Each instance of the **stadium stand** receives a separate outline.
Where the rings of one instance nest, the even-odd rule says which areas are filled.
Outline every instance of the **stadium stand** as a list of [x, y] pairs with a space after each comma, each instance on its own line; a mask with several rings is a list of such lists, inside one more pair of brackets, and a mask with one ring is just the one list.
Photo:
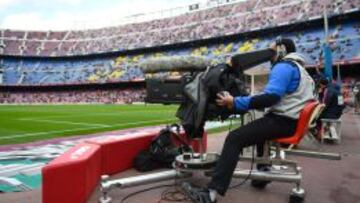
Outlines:
[[359, 10], [359, 2], [355, 0], [345, 0], [341, 1], [325, 0], [292, 0], [288, 1], [272, 0], [260, 1], [262, 0], [249, 0], [245, 1], [234, 1], [213, 7], [193, 10], [175, 17], [169, 18], [157, 19], [140, 23], [134, 23], [113, 27], [91, 30], [84, 30], [78, 31], [72, 30], [59, 32], [51, 31], [44, 32], [34, 31], [23, 31], [1, 30], [0, 41], [1, 50], [0, 54], [12, 55], [39, 56], [55, 56], [80, 55], [137, 49], [145, 47], [151, 47], [223, 36], [261, 29], [298, 22], [303, 22], [321, 17], [324, 7], [328, 10], [330, 16], [338, 15]]
[[310, 66], [318, 66], [322, 52], [322, 45], [325, 40], [321, 16], [325, 7], [331, 19], [335, 19], [330, 25], [329, 31], [330, 35], [329, 39], [335, 64], [355, 64], [360, 62], [360, 26], [357, 18], [360, 11], [360, 2], [356, 0], [333, 1], [329, 0], [254, 0], [240, 1], [234, 0], [205, 7], [195, 6], [180, 15], [141, 22], [126, 23], [120, 26], [89, 30], [47, 31], [28, 31], [0, 30], [0, 55], [5, 57], [0, 58], [0, 66], [2, 73], [2, 86], [30, 86], [51, 86], [120, 83], [129, 83], [127, 87], [114, 90], [99, 89], [80, 92], [75, 86], [73, 90], [53, 91], [44, 89], [40, 91], [9, 91], [5, 89], [0, 91], [0, 103], [46, 103], [50, 102], [61, 103], [123, 103], [143, 101], [144, 82], [141, 88], [134, 91], [130, 84], [134, 82], [144, 81], [145, 76], [137, 65], [146, 59], [168, 55], [189, 55], [204, 56], [212, 59], [214, 63], [223, 62], [225, 56], [241, 52], [251, 51], [265, 47], [278, 36], [293, 38], [296, 42], [299, 52], [308, 57]]
[[115, 90], [107, 90], [67, 91], [56, 92], [52, 91], [42, 92], [3, 92], [0, 91], [0, 103], [4, 104], [19, 103], [50, 103], [48, 104], [57, 103], [64, 103], [62, 104], [71, 103], [95, 103], [116, 104], [120, 104], [138, 102], [144, 102], [145, 89], [117, 89]]
[[[117, 57], [107, 57], [99, 59], [84, 59], [70, 60], [66, 59], [62, 60], [51, 60], [33, 59], [29, 60], [25, 58], [21, 60], [15, 59], [3, 59], [4, 75], [4, 84], [9, 85], [42, 85], [65, 84], [101, 83], [112, 82], [125, 82], [143, 80], [145, 76], [138, 67], [138, 63], [146, 59], [166, 55], [199, 55], [211, 58], [218, 62], [222, 60], [224, 55], [240, 52], [244, 52], [266, 47], [270, 41], [274, 40], [274, 36], [268, 37], [259, 37], [247, 40], [238, 39], [227, 43], [218, 43], [201, 46], [176, 49], [164, 52], [156, 52], [144, 54], [121, 55]], [[360, 59], [359, 49], [355, 48], [360, 46], [360, 35], [358, 22], [350, 22], [342, 24], [333, 25], [330, 30], [331, 36], [331, 45], [333, 52], [334, 61], [351, 62], [358, 62]], [[308, 57], [310, 64], [314, 65], [318, 63], [324, 36], [322, 28], [308, 28], [310, 29], [294, 31], [286, 34], [285, 36], [294, 38], [298, 46], [300, 52]]]

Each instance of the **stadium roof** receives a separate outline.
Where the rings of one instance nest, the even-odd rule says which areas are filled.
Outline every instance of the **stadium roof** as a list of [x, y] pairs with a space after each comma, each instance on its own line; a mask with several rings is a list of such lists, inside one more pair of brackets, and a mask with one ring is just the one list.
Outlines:
[[174, 16], [191, 11], [193, 7], [189, 5], [197, 5], [195, 9], [207, 8], [215, 5], [244, 0], [232, 0], [228, 1], [222, 0], [175, 0], [171, 1], [163, 0], [154, 0], [150, 1], [144, 0], [134, 0], [130, 1], [122, 0], [104, 0], [100, 1], [94, 0], [53, 0], [49, 1], [33, 0], [0, 0], [0, 29], [27, 30], [68, 30], [89, 29], [113, 26], [133, 22], [145, 21], [147, 20]]

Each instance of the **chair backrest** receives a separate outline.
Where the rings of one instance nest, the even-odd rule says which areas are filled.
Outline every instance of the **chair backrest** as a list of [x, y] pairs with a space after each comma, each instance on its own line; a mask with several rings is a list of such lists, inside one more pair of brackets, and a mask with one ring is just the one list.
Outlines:
[[313, 128], [317, 126], [317, 122], [319, 118], [325, 107], [325, 104], [319, 103], [319, 105], [317, 105], [313, 111], [312, 115], [309, 122], [309, 128]]
[[297, 123], [297, 127], [295, 133], [291, 136], [287, 138], [285, 138], [274, 140], [277, 142], [285, 144], [293, 144], [297, 145], [308, 131], [308, 130], [310, 126], [315, 120], [321, 112], [322, 106], [320, 106], [319, 102], [315, 101], [309, 101], [304, 107], [300, 113], [300, 115]]

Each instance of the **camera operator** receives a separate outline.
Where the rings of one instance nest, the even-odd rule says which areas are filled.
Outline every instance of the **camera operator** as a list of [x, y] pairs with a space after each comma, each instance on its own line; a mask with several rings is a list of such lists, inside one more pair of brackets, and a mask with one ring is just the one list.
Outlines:
[[[279, 39], [270, 45], [270, 49], [273, 49], [276, 53], [272, 60], [272, 66], [268, 82], [262, 93], [254, 96], [234, 97], [228, 93], [219, 93], [216, 101], [219, 106], [225, 106], [229, 109], [235, 112], [240, 111], [246, 111], [252, 109], [260, 109], [269, 108], [265, 116], [236, 129], [230, 132], [226, 138], [221, 154], [211, 180], [206, 188], [199, 188], [188, 183], [183, 183], [183, 188], [194, 202], [205, 203], [209, 203], [216, 202], [216, 194], [224, 196], [229, 186], [232, 176], [237, 164], [239, 155], [243, 148], [254, 145], [262, 146], [266, 140], [270, 140], [287, 137], [293, 135], [296, 129], [300, 112], [308, 101], [314, 99], [314, 82], [303, 67], [305, 63], [305, 59], [300, 55], [295, 53], [296, 49], [294, 42], [290, 39]], [[233, 60], [236, 61], [236, 55]]]

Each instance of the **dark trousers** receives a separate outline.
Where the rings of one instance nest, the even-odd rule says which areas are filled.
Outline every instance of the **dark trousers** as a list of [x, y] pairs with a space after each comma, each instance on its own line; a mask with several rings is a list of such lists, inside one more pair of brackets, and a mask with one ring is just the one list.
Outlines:
[[266, 140], [270, 140], [292, 136], [295, 132], [297, 124], [297, 120], [273, 114], [268, 114], [263, 117], [245, 125], [234, 130], [229, 133], [226, 139], [218, 162], [215, 168], [211, 182], [208, 185], [209, 188], [217, 191], [221, 195], [225, 195], [226, 192], [230, 184], [232, 176], [237, 164], [239, 156], [243, 148], [254, 145], [262, 146]]

